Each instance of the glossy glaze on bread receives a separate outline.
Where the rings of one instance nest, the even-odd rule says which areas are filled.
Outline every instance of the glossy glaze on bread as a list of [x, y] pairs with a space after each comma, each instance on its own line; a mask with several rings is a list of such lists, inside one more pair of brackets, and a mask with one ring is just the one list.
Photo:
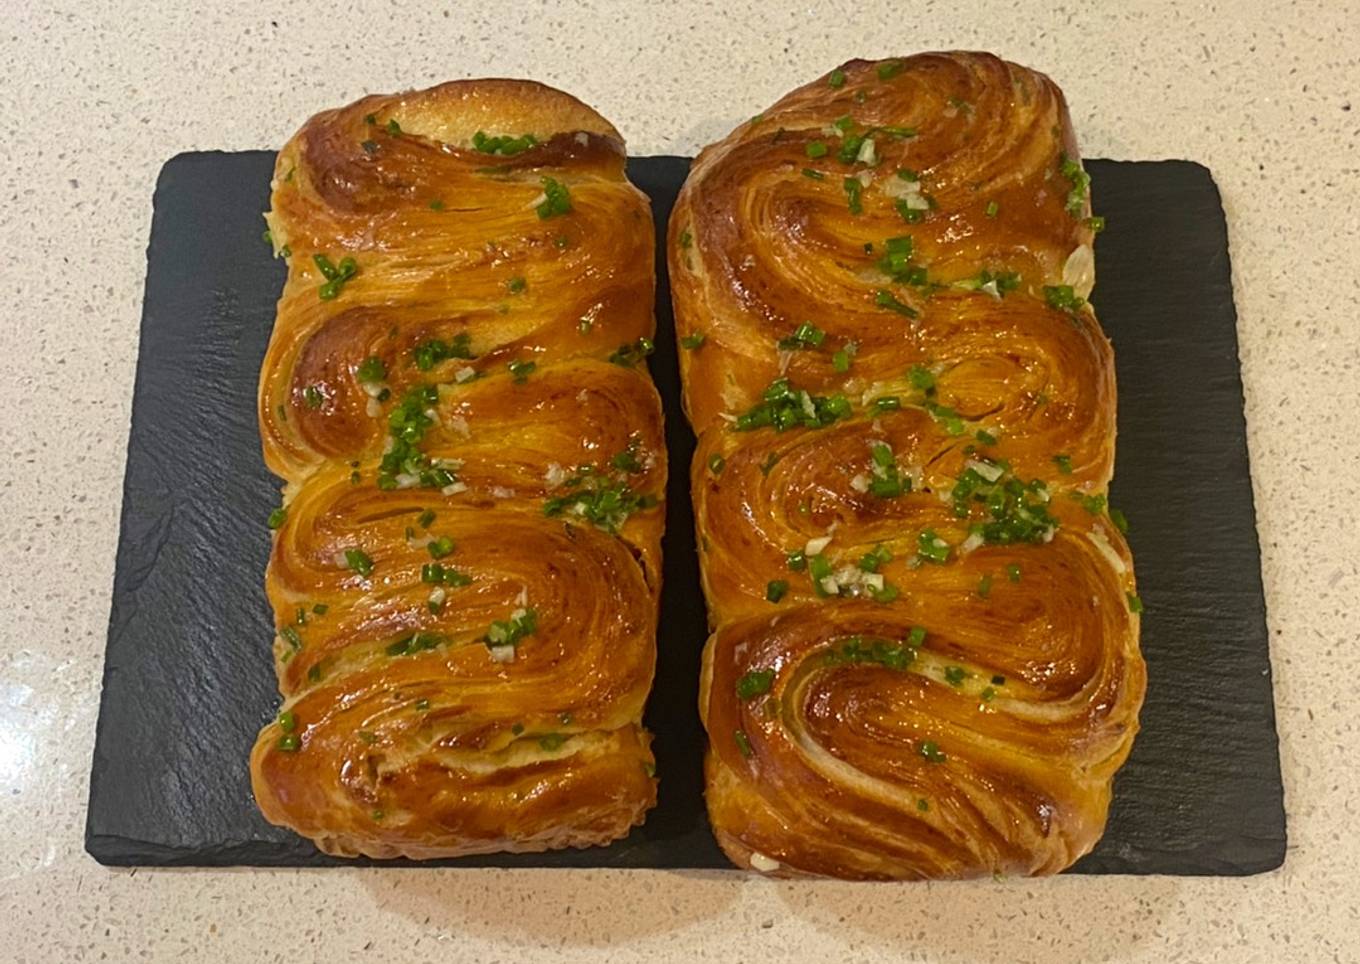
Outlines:
[[734, 863], [777, 874], [899, 879], [1057, 873], [1091, 848], [1103, 831], [1113, 776], [1130, 751], [1145, 686], [1132, 561], [1105, 494], [1113, 470], [1116, 404], [1113, 354], [1089, 305], [1096, 230], [1063, 96], [1048, 77], [984, 54], [952, 53], [848, 64], [797, 90], [699, 155], [672, 215], [669, 251], [687, 412], [700, 438], [691, 473], [704, 585], [714, 632], [706, 646], [700, 702], [709, 736], [706, 798], [716, 836]]
[[278, 154], [269, 220], [273, 243], [290, 267], [260, 381], [259, 416], [267, 465], [287, 482], [265, 584], [276, 619], [275, 660], [284, 700], [278, 719], [263, 727], [251, 758], [253, 786], [262, 813], [334, 854], [424, 858], [602, 844], [626, 834], [655, 802], [654, 764], [640, 716], [653, 676], [666, 461], [659, 400], [644, 362], [653, 332], [653, 226], [646, 198], [625, 180], [623, 140], [599, 114], [564, 93], [527, 81], [462, 81], [404, 95], [374, 96], [312, 118]]

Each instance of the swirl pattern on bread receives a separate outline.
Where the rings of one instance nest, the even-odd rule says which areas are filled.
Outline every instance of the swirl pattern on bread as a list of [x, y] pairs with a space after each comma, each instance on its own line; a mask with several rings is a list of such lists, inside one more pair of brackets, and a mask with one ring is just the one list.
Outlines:
[[704, 586], [714, 632], [706, 645], [700, 703], [710, 741], [706, 764], [708, 810], [718, 840], [735, 863], [777, 875], [902, 879], [1057, 873], [1090, 849], [1102, 834], [1114, 775], [1131, 749], [1145, 687], [1132, 559], [1106, 495], [1114, 464], [1115, 382], [1112, 351], [1087, 300], [1094, 282], [1093, 238], [1098, 229], [1062, 93], [1046, 76], [984, 54], [947, 53], [847, 64], [794, 92], [699, 155], [674, 210], [668, 244], [687, 413], [700, 439], [691, 471]]
[[420, 858], [604, 844], [626, 834], [655, 802], [654, 762], [640, 715], [653, 677], [666, 461], [659, 399], [645, 367], [654, 325], [653, 229], [648, 202], [625, 178], [622, 138], [599, 114], [560, 91], [523, 81], [465, 81], [401, 95], [369, 97], [311, 118], [278, 154], [269, 235], [290, 269], [261, 375], [259, 414], [266, 464], [286, 482], [265, 584], [276, 619], [274, 654], [284, 703], [277, 718], [262, 729], [250, 760], [255, 796], [266, 818], [312, 839], [328, 854]]

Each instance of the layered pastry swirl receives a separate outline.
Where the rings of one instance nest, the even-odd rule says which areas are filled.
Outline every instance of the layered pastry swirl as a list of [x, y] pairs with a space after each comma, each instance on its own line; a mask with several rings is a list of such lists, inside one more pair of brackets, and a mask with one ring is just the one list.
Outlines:
[[699, 701], [710, 741], [706, 764], [708, 810], [719, 841], [734, 863], [774, 874], [898, 879], [1057, 873], [1090, 849], [1103, 832], [1113, 777], [1132, 747], [1145, 685], [1133, 569], [1120, 515], [1105, 500], [1114, 460], [1116, 386], [1111, 349], [1087, 300], [1094, 281], [1093, 238], [1099, 230], [1063, 97], [1048, 77], [985, 54], [951, 53], [848, 64], [793, 92], [698, 156], [671, 218], [669, 251], [687, 413], [700, 439], [691, 472], [704, 586], [714, 631], [706, 646]]
[[523, 81], [468, 81], [396, 96], [372, 96], [310, 119], [278, 154], [268, 220], [272, 244], [290, 267], [259, 384], [259, 418], [266, 462], [286, 482], [265, 583], [276, 621], [274, 656], [284, 702], [276, 718], [262, 729], [250, 760], [255, 796], [266, 819], [294, 829], [331, 854], [424, 858], [601, 844], [625, 835], [655, 802], [654, 764], [640, 716], [653, 677], [666, 461], [659, 400], [646, 369], [654, 322], [653, 226], [647, 201], [625, 178], [623, 140], [599, 114], [562, 92]]

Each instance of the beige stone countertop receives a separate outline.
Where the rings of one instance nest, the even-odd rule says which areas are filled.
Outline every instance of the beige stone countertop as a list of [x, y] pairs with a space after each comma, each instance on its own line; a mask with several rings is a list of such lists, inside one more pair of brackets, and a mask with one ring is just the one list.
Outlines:
[[[975, 4], [898, 0], [821, 4], [783, 0], [490, 3], [175, 3], [138, 0], [7, 0], [0, 22], [0, 182], [0, 401], [0, 593], [0, 960], [447, 961], [1040, 961], [1269, 962], [1360, 961], [1360, 775], [1354, 690], [1360, 671], [1360, 12], [1349, 2], [1094, 3], [1052, 0]], [[1275, 676], [1291, 846], [1281, 871], [1246, 879], [1076, 877], [926, 886], [778, 882], [721, 872], [420, 870], [134, 871], [101, 868], [83, 852], [82, 838], [117, 534], [153, 188], [161, 163], [181, 150], [277, 147], [309, 114], [363, 95], [476, 75], [527, 76], [567, 89], [597, 107], [625, 133], [632, 153], [689, 153], [841, 60], [958, 47], [989, 50], [1050, 73], [1065, 90], [1086, 157], [1190, 158], [1208, 165], [1221, 187], [1230, 230], [1249, 431]], [[1186, 466], [1187, 473], [1212, 477], [1214, 466]]]

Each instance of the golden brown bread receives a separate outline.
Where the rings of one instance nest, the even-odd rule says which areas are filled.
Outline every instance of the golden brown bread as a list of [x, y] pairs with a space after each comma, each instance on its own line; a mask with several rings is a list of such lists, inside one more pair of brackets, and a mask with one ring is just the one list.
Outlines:
[[454, 82], [412, 94], [370, 97], [310, 119], [278, 155], [268, 224], [290, 268], [260, 380], [259, 413], [266, 463], [287, 482], [265, 585], [276, 616], [275, 660], [284, 700], [278, 719], [263, 728], [251, 757], [252, 782], [262, 813], [334, 854], [424, 858], [602, 844], [626, 834], [655, 802], [654, 764], [640, 716], [653, 675], [666, 461], [659, 400], [643, 362], [653, 333], [653, 229], [647, 199], [625, 180], [623, 140], [600, 115], [566, 94], [528, 81]]
[[706, 762], [708, 810], [719, 842], [736, 864], [779, 874], [898, 879], [1056, 873], [1090, 849], [1103, 831], [1112, 778], [1131, 748], [1145, 685], [1131, 555], [1104, 501], [1114, 459], [1115, 387], [1112, 351], [1085, 299], [1094, 280], [1088, 187], [1061, 93], [1047, 77], [985, 54], [953, 53], [849, 64], [797, 90], [699, 155], [672, 215], [669, 251], [687, 413], [700, 437], [691, 473], [703, 578], [714, 632], [706, 647], [699, 705], [711, 740]]

